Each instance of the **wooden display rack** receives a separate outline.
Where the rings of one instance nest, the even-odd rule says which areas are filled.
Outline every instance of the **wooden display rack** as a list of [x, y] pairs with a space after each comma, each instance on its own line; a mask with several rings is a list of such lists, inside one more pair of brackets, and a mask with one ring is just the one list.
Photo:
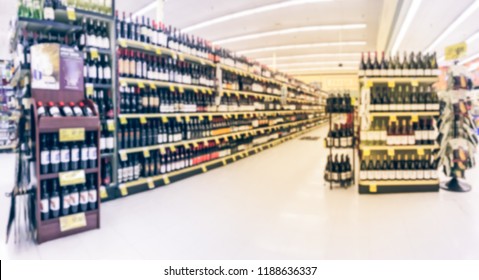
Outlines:
[[[99, 141], [100, 133], [100, 120], [98, 116], [98, 111], [95, 104], [89, 100], [84, 100], [83, 83], [83, 75], [82, 77], [81, 90], [54, 90], [36, 89], [32, 88], [32, 97], [31, 112], [33, 141], [35, 144], [35, 156], [37, 159], [35, 166], [35, 171], [37, 179], [37, 184], [35, 200], [35, 213], [37, 231], [36, 232], [36, 241], [40, 243], [71, 235], [100, 227], [100, 198], [99, 189], [101, 172], [100, 171]], [[96, 136], [97, 158], [96, 168], [57, 173], [41, 174], [40, 169], [40, 135], [43, 133], [59, 133], [64, 129], [75, 129], [77, 128], [82, 129], [86, 132], [94, 132]], [[41, 195], [41, 181], [53, 179], [66, 175], [66, 173], [75, 174], [81, 174], [82, 178], [89, 174], [96, 174], [94, 183], [97, 189], [97, 206], [95, 210], [91, 210], [57, 218], [42, 220], [40, 211]], [[37, 101], [41, 101], [45, 104], [50, 101], [56, 102], [61, 101], [66, 103], [73, 102], [76, 104], [82, 100], [93, 112], [95, 117], [58, 117], [60, 118], [48, 117], [38, 118], [37, 107]], [[78, 184], [78, 182], [72, 182], [72, 184]], [[64, 185], [68, 185], [68, 181]]]

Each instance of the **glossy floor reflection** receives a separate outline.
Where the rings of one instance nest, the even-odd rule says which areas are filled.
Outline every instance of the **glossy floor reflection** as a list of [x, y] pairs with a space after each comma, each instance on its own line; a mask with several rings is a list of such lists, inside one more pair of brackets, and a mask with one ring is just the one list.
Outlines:
[[[2, 253], [13, 259], [272, 259], [479, 259], [479, 173], [477, 168], [468, 172], [468, 180], [475, 186], [471, 193], [451, 193], [443, 191], [436, 193], [378, 195], [358, 195], [356, 187], [331, 191], [323, 183], [323, 172], [327, 153], [321, 141], [301, 141], [296, 139], [222, 168], [152, 191], [106, 203], [102, 206], [102, 229], [39, 245], [3, 246], [4, 230], [0, 231]], [[12, 174], [13, 156], [0, 155], [2, 174]], [[5, 226], [9, 201], [3, 195], [0, 201], [1, 218], [0, 225]], [[7, 192], [11, 184], [11, 176], [1, 176], [1, 193]], [[325, 137], [326, 130], [324, 126], [308, 135]]]

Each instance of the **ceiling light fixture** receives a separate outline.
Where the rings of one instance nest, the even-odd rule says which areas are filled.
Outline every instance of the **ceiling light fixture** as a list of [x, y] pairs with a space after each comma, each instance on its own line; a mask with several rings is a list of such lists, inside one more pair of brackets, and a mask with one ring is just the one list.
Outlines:
[[313, 3], [324, 2], [329, 2], [333, 0], [288, 0], [290, 1], [285, 1], [268, 5], [262, 6], [256, 8], [245, 10], [240, 12], [234, 13], [216, 18], [203, 22], [184, 28], [183, 29], [184, 32], [190, 32], [202, 28], [227, 21], [239, 18], [275, 10], [300, 5]]
[[[156, 0], [151, 3], [147, 5], [141, 9], [132, 14], [133, 19], [135, 17], [137, 17], [143, 15], [156, 8], [157, 8], [158, 2], [158, 0]], [[163, 0], [163, 2], [167, 2], [169, 0]]]
[[361, 46], [366, 45], [366, 41], [352, 41], [348, 42], [334, 42], [322, 43], [310, 44], [288, 45], [279, 46], [260, 48], [240, 51], [236, 52], [239, 54], [255, 53], [257, 52], [274, 51], [283, 50], [296, 49], [319, 48], [319, 47], [342, 46]]
[[396, 53], [406, 33], [409, 28], [414, 17], [417, 12], [422, 1], [423, 0], [412, 0], [412, 2], [409, 7], [406, 17], [402, 24], [399, 32], [395, 39], [394, 43], [391, 49], [391, 53]]
[[259, 58], [255, 59], [258, 61], [275, 60], [283, 60], [296, 59], [313, 58], [317, 58], [336, 57], [358, 56], [358, 57], [362, 54], [360, 53], [324, 53], [320, 54], [303, 55], [291, 56], [285, 56], [273, 58], [273, 57], [263, 58]]
[[479, 0], [475, 0], [456, 20], [446, 28], [446, 29], [439, 37], [438, 36], [425, 51], [427, 53], [431, 52], [436, 48], [438, 44], [442, 41], [452, 32], [459, 26], [470, 16], [479, 8]]
[[362, 29], [366, 28], [367, 24], [349, 24], [345, 25], [330, 25], [310, 26], [293, 28], [289, 28], [280, 30], [265, 32], [258, 33], [241, 36], [233, 37], [221, 40], [214, 41], [213, 44], [221, 44], [221, 45], [229, 43], [241, 41], [261, 38], [269, 36], [284, 35], [288, 34], [306, 32], [321, 31], [344, 30], [349, 30]]
[[308, 66], [323, 65], [327, 65], [354, 64], [359, 64], [359, 61], [322, 61], [318, 62], [310, 62], [298, 63], [280, 64], [276, 65], [276, 68], [288, 67], [301, 66]]

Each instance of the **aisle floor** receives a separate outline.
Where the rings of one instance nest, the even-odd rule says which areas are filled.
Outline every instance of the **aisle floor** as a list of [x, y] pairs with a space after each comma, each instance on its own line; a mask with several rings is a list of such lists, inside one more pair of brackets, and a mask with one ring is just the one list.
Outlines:
[[[2, 258], [23, 259], [475, 259], [479, 258], [479, 184], [475, 183], [473, 191], [466, 193], [453, 193], [442, 191], [434, 193], [376, 195], [358, 195], [356, 187], [330, 191], [323, 182], [323, 172], [327, 153], [321, 141], [307, 141], [295, 139], [259, 154], [207, 173], [184, 180], [162, 188], [106, 203], [102, 207], [101, 229], [43, 244], [3, 245], [5, 230], [0, 231]], [[11, 186], [12, 176], [1, 176], [0, 193], [1, 227], [6, 224], [9, 202], [3, 195]], [[2, 154], [0, 160], [2, 174], [13, 174], [13, 156]], [[469, 182], [478, 182], [477, 168], [468, 173]], [[326, 126], [312, 132], [308, 135], [325, 137]]]

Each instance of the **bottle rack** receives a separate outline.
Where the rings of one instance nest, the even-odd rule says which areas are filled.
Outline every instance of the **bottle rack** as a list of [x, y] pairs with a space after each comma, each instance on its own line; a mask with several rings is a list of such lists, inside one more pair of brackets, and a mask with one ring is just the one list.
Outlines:
[[[439, 179], [422, 179], [386, 180], [388, 179], [376, 180], [359, 179], [359, 194], [397, 193], [404, 192], [435, 192], [439, 190]], [[363, 144], [362, 142], [359, 146], [360, 154], [360, 160], [365, 160], [365, 158], [374, 155], [384, 157], [386, 154], [389, 161], [393, 157], [411, 153], [420, 156], [426, 155], [430, 156], [440, 147], [436, 144], [397, 145], [391, 145]], [[405, 86], [410, 85], [415, 87], [420, 86], [429, 86], [438, 81], [437, 77], [412, 76], [410, 77], [369, 77], [365, 76], [360, 78], [360, 88], [363, 89], [362, 94], [370, 95], [370, 88], [376, 85], [393, 88], [397, 85]], [[429, 117], [433, 118], [439, 116], [439, 110], [420, 111], [414, 110], [406, 111], [366, 112], [368, 122], [371, 126], [372, 121], [376, 119], [381, 119], [390, 124], [391, 122], [406, 119], [412, 122], [417, 122], [418, 118], [425, 118]], [[370, 104], [361, 104], [363, 109]], [[370, 100], [363, 96], [362, 100]]]
[[[356, 163], [356, 129], [355, 118], [356, 120], [355, 112], [356, 112], [354, 104], [351, 104], [352, 112], [328, 112], [329, 122], [329, 131], [332, 131], [333, 127], [333, 123], [336, 116], [346, 115], [351, 114], [352, 116], [352, 126], [353, 130], [352, 141], [352, 145], [347, 147], [336, 147], [333, 142], [330, 146], [328, 143], [329, 139], [327, 137], [325, 140], [325, 146], [329, 151], [329, 156], [331, 159], [334, 155], [334, 152], [337, 151], [351, 150], [352, 154], [352, 168], [351, 173], [352, 179], [350, 184], [341, 186], [339, 187], [347, 188], [354, 185], [356, 181], [355, 177]], [[334, 186], [332, 184], [337, 183], [342, 180], [340, 178], [336, 183], [331, 177], [328, 181], [327, 179], [325, 183], [329, 183], [330, 190], [332, 190]], [[333, 141], [335, 140], [330, 140]]]
[[[292, 129], [290, 133], [264, 143], [255, 144], [244, 149], [232, 150], [232, 154], [213, 159], [206, 162], [163, 174], [145, 177], [118, 185], [120, 196], [123, 197], [159, 187], [231, 163], [277, 145], [307, 132], [318, 125], [325, 122], [324, 105], [318, 103], [319, 95], [313, 92], [308, 92], [308, 99], [292, 96], [289, 91], [296, 90], [303, 92], [298, 86], [282, 82], [246, 71], [220, 64], [214, 61], [186, 54], [156, 45], [120, 38], [117, 45], [123, 49], [145, 52], [150, 55], [171, 57], [171, 58], [211, 67], [216, 69], [216, 84], [212, 87], [127, 77], [118, 77], [120, 87], [133, 86], [143, 89], [155, 90], [159, 88], [166, 89], [173, 93], [193, 92], [194, 94], [211, 96], [215, 97], [215, 106], [218, 105], [222, 96], [233, 97], [250, 97], [265, 101], [277, 101], [287, 103], [292, 102], [299, 104], [318, 104], [313, 109], [246, 111], [226, 111], [179, 113], [141, 113], [125, 114], [121, 112], [118, 116], [118, 126], [125, 126], [131, 121], [145, 123], [151, 119], [158, 119], [163, 125], [171, 121], [187, 123], [193, 118], [203, 119], [211, 121], [213, 117], [221, 117], [227, 120], [247, 119], [252, 120], [263, 117], [289, 117], [294, 119], [290, 121], [264, 127], [251, 127], [247, 130], [237, 131], [231, 131], [227, 133], [178, 142], [131, 148], [118, 149], [119, 162], [125, 162], [129, 159], [129, 155], [137, 155], [143, 159], [149, 158], [151, 153], [158, 151], [160, 155], [180, 149], [191, 150], [198, 146], [213, 144], [234, 144], [238, 140], [254, 137], [267, 136], [282, 129]], [[270, 93], [228, 89], [223, 88], [222, 77], [224, 71], [228, 71], [244, 77], [248, 77], [263, 82], [274, 83], [285, 88], [285, 94], [275, 95]], [[294, 117], [299, 114], [308, 114], [309, 118], [295, 121]]]

